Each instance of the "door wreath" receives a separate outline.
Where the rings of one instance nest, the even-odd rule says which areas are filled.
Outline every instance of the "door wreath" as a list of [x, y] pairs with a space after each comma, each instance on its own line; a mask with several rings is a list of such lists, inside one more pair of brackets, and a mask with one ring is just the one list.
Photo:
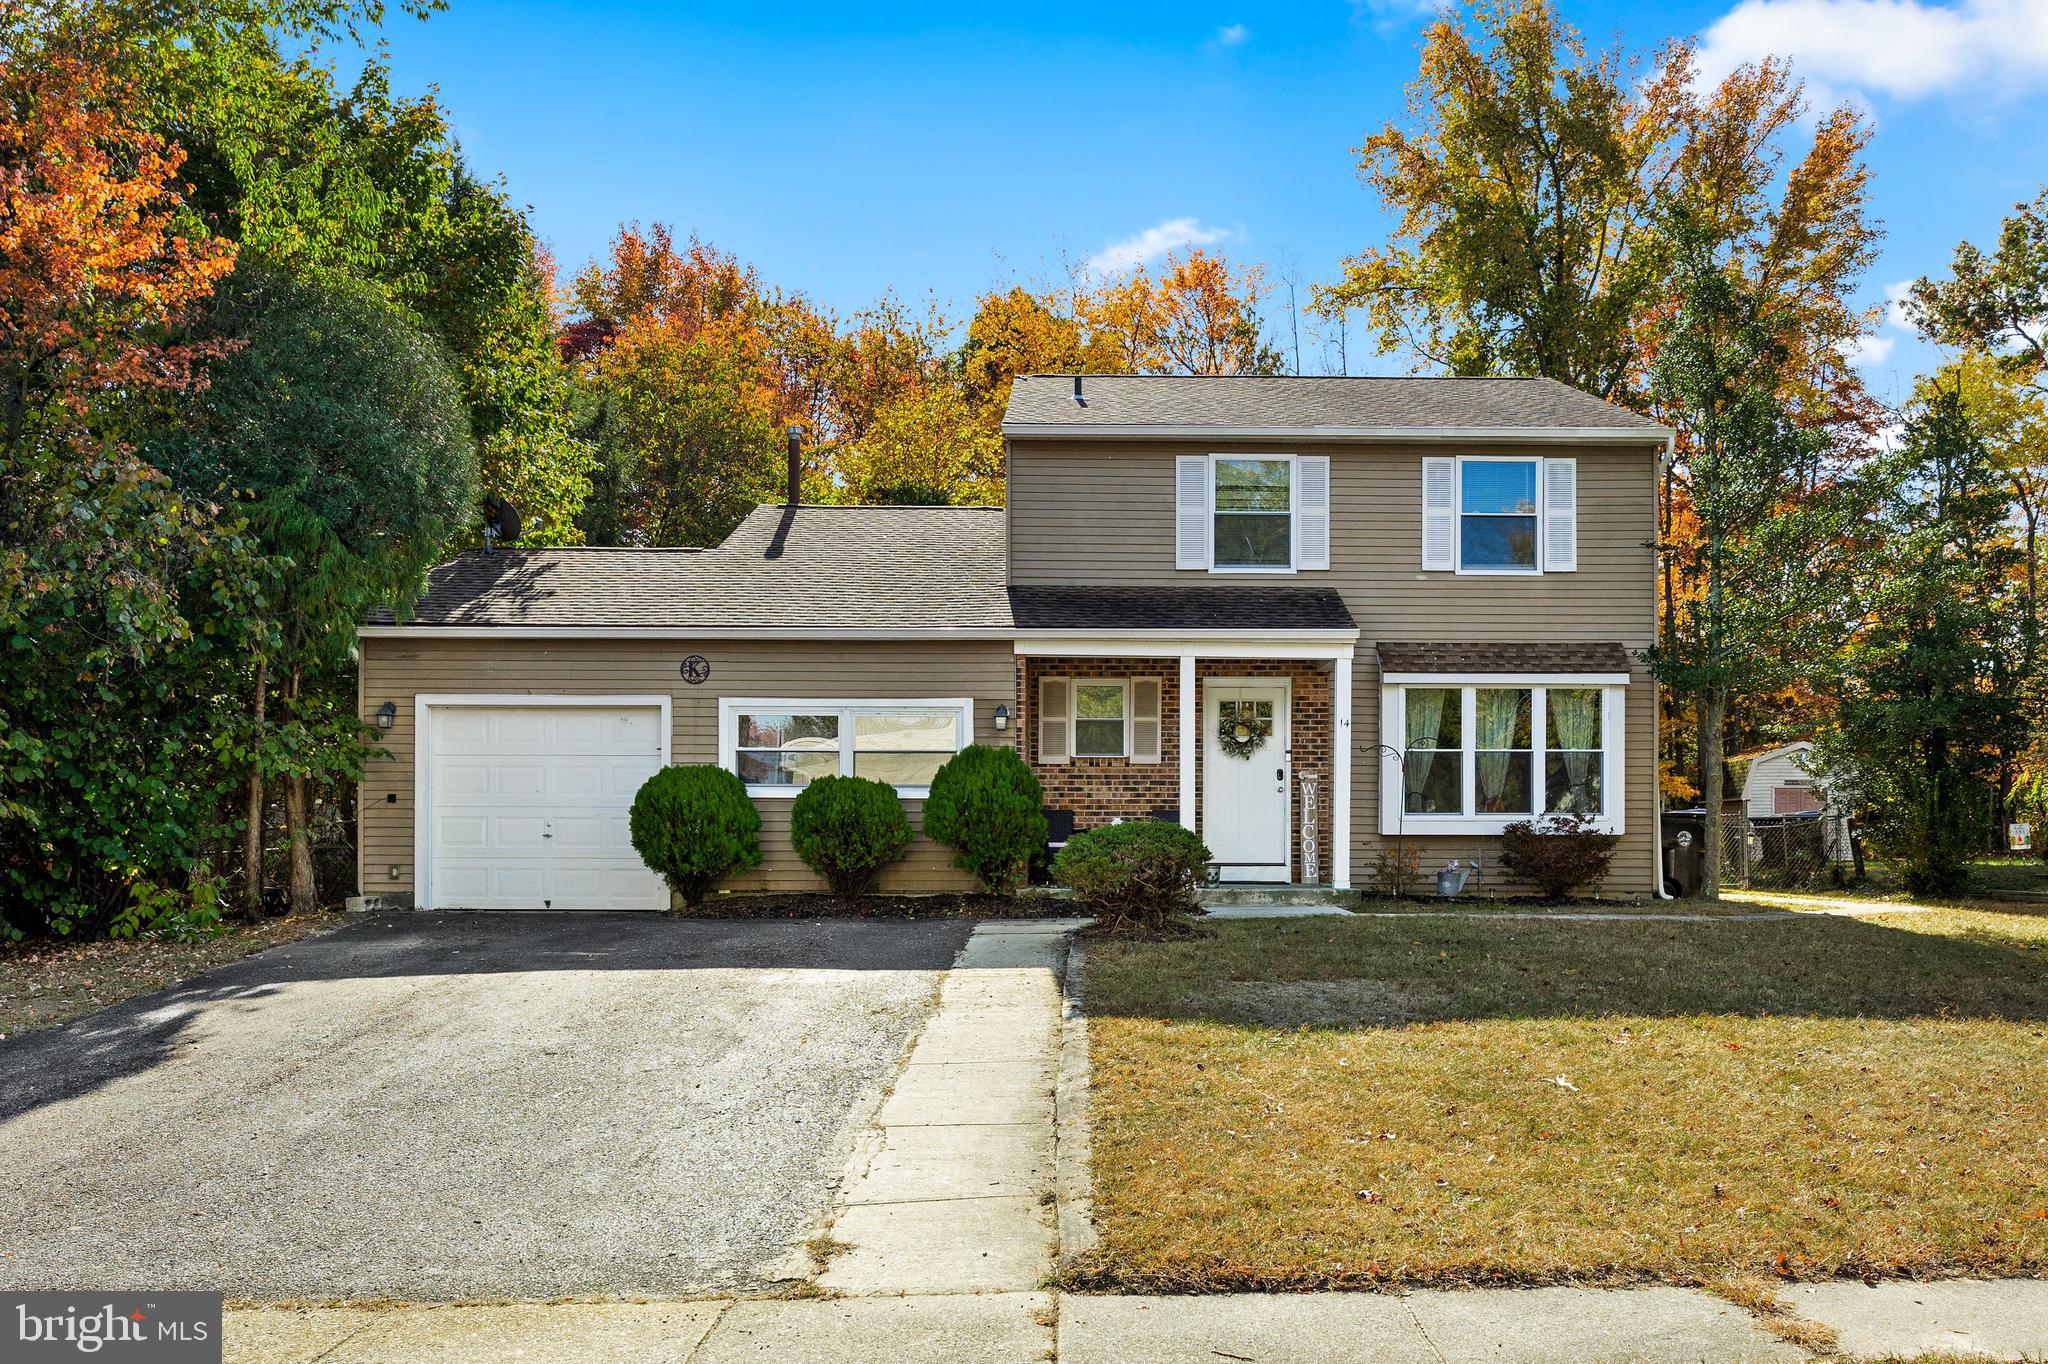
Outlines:
[[1262, 748], [1272, 734], [1272, 721], [1270, 717], [1259, 717], [1250, 706], [1241, 706], [1233, 701], [1219, 704], [1218, 744], [1224, 755], [1233, 759], [1248, 760]]

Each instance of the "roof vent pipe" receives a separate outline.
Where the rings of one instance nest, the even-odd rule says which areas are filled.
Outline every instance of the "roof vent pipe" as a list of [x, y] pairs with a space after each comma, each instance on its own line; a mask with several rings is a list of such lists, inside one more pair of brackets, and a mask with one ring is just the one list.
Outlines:
[[1083, 376], [1077, 373], [1073, 377], [1073, 389], [1072, 398], [1077, 405], [1086, 406], [1083, 390]]
[[801, 431], [799, 426], [792, 424], [787, 427], [787, 506], [795, 507], [801, 504]]

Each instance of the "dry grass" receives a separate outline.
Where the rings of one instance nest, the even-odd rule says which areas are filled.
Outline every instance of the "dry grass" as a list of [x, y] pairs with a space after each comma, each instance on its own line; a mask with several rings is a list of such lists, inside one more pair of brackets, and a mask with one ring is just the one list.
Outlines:
[[1070, 1277], [1076, 1285], [1165, 1290], [1665, 1279], [1702, 1284], [1742, 1276], [2043, 1273], [2048, 1258], [2048, 916], [1946, 912], [1711, 923], [1320, 919], [1224, 923], [1192, 942], [1099, 942], [1088, 957], [1095, 1198], [1103, 1248]]
[[1758, 913], [1760, 906], [1747, 903], [1693, 899], [1662, 900], [1648, 896], [1626, 900], [1589, 900], [1550, 905], [1519, 899], [1487, 899], [1468, 895], [1452, 900], [1425, 898], [1391, 899], [1368, 894], [1355, 906], [1354, 913], [1440, 915], [1448, 912], [1526, 916], [1630, 915], [1635, 916], [1732, 916]]
[[1839, 1341], [1835, 1331], [1824, 1324], [1800, 1317], [1779, 1295], [1773, 1283], [1753, 1275], [1711, 1282], [1706, 1287], [1720, 1297], [1751, 1312], [1768, 1332], [1812, 1356], [1832, 1355], [1838, 1351]]
[[323, 912], [268, 919], [253, 925], [232, 925], [222, 935], [201, 943], [141, 941], [68, 942], [43, 940], [0, 945], [0, 1039], [49, 1027], [128, 998], [150, 993], [214, 967], [343, 923], [340, 913]]

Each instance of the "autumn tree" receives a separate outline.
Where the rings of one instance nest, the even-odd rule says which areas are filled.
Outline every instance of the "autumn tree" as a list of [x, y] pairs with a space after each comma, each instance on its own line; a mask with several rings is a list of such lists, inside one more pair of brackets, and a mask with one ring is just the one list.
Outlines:
[[1082, 330], [1081, 365], [1088, 372], [1201, 375], [1272, 374], [1281, 371], [1281, 356], [1265, 339], [1261, 305], [1269, 290], [1260, 266], [1236, 267], [1219, 255], [1198, 247], [1166, 257], [1157, 273], [1141, 264], [1121, 274], [1080, 279], [1073, 286], [1071, 309]]
[[1327, 314], [1362, 309], [1385, 351], [1403, 352], [1455, 374], [1524, 374], [1550, 377], [1625, 404], [1641, 406], [1656, 316], [1669, 300], [1673, 245], [1664, 229], [1674, 207], [1736, 257], [1758, 285], [1783, 295], [1789, 342], [1797, 340], [1785, 379], [1822, 388], [1853, 378], [1842, 349], [1873, 323], [1844, 302], [1870, 258], [1875, 231], [1867, 217], [1866, 172], [1858, 161], [1869, 127], [1847, 108], [1823, 116], [1796, 159], [1790, 144], [1806, 112], [1802, 90], [1780, 62], [1743, 67], [1703, 92], [1690, 43], [1670, 43], [1647, 62], [1617, 49], [1592, 53], [1550, 0], [1488, 0], [1466, 20], [1447, 14], [1428, 27], [1405, 126], [1391, 121], [1359, 147], [1359, 176], [1397, 217], [1390, 240], [1347, 259], [1340, 280], [1317, 291], [1317, 306]]
[[180, 151], [122, 117], [123, 85], [102, 66], [28, 41], [24, 6], [5, 4], [0, 23], [13, 40], [0, 59], [0, 932], [70, 931], [147, 922], [169, 895], [203, 879], [207, 840], [224, 830], [208, 778], [217, 769], [207, 700], [222, 683], [222, 654], [239, 646], [238, 616], [253, 593], [250, 552], [233, 521], [177, 495], [126, 443], [158, 403], [199, 384], [217, 346], [176, 341], [175, 332], [233, 265], [232, 247], [209, 236], [182, 200]]
[[1082, 325], [1068, 312], [1059, 311], [1047, 298], [1016, 284], [981, 295], [969, 323], [959, 358], [965, 399], [975, 410], [1001, 412], [1008, 402], [1012, 383], [1018, 374], [1079, 372], [1082, 368]]

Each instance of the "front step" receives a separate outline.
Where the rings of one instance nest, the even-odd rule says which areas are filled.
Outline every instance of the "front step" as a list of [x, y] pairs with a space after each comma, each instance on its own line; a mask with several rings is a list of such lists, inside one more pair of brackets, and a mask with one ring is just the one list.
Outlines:
[[1331, 907], [1348, 909], [1356, 900], [1358, 892], [1338, 889], [1331, 886], [1271, 883], [1244, 883], [1205, 886], [1199, 892], [1199, 900], [1207, 909], [1262, 906], [1267, 907]]

